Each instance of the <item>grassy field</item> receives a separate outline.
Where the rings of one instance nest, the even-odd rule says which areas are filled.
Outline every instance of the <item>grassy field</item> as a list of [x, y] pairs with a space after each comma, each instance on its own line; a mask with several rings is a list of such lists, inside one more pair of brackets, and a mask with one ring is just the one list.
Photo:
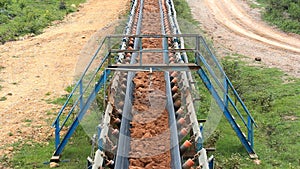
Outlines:
[[[271, 68], [264, 68], [264, 66], [256, 63], [255, 67], [248, 62], [243, 62], [236, 57], [245, 57], [238, 55], [232, 55], [222, 61], [226, 72], [248, 107], [259, 127], [255, 131], [255, 149], [261, 163], [259, 165], [250, 160], [242, 145], [228, 123], [223, 117], [216, 132], [213, 136], [215, 141], [216, 152], [213, 153], [216, 158], [216, 168], [221, 169], [231, 169], [235, 168], [250, 169], [267, 169], [280, 168], [295, 169], [300, 168], [300, 144], [299, 139], [300, 135], [299, 131], [300, 125], [299, 121], [300, 115], [300, 80], [289, 76], [277, 69]], [[50, 167], [42, 162], [48, 162], [54, 150], [54, 145], [53, 140], [49, 140], [49, 145], [34, 143], [19, 147], [18, 144], [13, 145], [18, 151], [10, 161], [7, 157], [0, 158], [0, 163], [5, 164], [14, 168], [48, 168]], [[86, 168], [86, 157], [90, 154], [91, 148], [90, 142], [82, 128], [79, 128], [71, 139], [71, 144], [66, 147], [63, 153], [61, 168]], [[191, 18], [190, 12], [186, 11], [184, 0], [175, 0], [175, 2], [179, 14], [183, 18]]]
[[263, 17], [263, 19], [270, 23], [271, 24], [276, 26], [284, 31], [293, 33], [300, 34], [300, 1], [290, 0], [257, 0], [257, 1], [261, 5], [253, 4], [252, 3], [252, 7], [259, 8], [264, 8]]
[[[33, 143], [29, 139], [26, 144], [25, 144], [20, 147], [18, 143], [11, 145], [19, 152], [14, 155], [13, 159], [9, 159], [5, 157], [0, 158], [0, 163], [6, 165], [4, 166], [9, 166], [15, 169], [25, 169], [42, 168], [46, 169], [49, 168], [49, 161], [54, 151], [54, 141], [52, 140], [49, 141], [49, 144]], [[72, 138], [69, 141], [69, 143], [66, 147], [61, 158], [62, 162], [60, 162], [60, 167], [58, 168], [65, 169], [80, 169], [87, 168], [87, 157], [90, 155], [91, 151], [90, 139], [85, 133], [82, 127], [78, 127]]]
[[235, 135], [228, 122], [223, 118], [219, 126], [219, 132], [218, 140], [216, 144], [217, 152], [216, 158], [218, 168], [271, 168], [299, 168], [300, 154], [299, 130], [300, 126], [299, 120], [300, 114], [300, 79], [293, 78], [285, 74], [280, 70], [272, 68], [265, 68], [262, 66], [250, 66], [246, 63], [232, 57], [223, 61], [223, 64], [234, 85], [239, 87], [239, 92], [253, 116], [259, 126], [255, 131], [255, 149], [261, 161], [261, 165], [255, 165], [248, 157], [248, 155]]
[[86, 0], [39, 0], [37, 3], [37, 0], [0, 0], [0, 43], [5, 43], [5, 42], [18, 39], [21, 36], [28, 34], [38, 34], [42, 33], [43, 28], [51, 24], [52, 21], [57, 20], [63, 19], [68, 13], [76, 11], [76, 5]]

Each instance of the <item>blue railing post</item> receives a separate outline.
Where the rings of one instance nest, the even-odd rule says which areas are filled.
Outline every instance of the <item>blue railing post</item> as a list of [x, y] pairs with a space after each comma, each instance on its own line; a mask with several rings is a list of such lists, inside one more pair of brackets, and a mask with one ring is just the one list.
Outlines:
[[[107, 74], [106, 68], [104, 71], [104, 76], [105, 82], [104, 80], [103, 87], [104, 91], [105, 91], [106, 88], [106, 84]], [[104, 99], [105, 97], [106, 92], [105, 92], [104, 92]], [[95, 88], [96, 90], [96, 85]], [[105, 104], [104, 105], [106, 108]]]
[[140, 62], [140, 66], [142, 66], [142, 51], [143, 49], [142, 44], [142, 37], [137, 39], [138, 40], [139, 48]]
[[[136, 56], [134, 57], [135, 59], [139, 58], [139, 65], [142, 66], [142, 39], [143, 37], [138, 36], [133, 39], [135, 39], [134, 42], [134, 47], [133, 45], [134, 50], [139, 50], [137, 51], [132, 53], [132, 56]], [[131, 61], [130, 62], [131, 64]]]
[[[109, 35], [108, 37], [108, 48], [107, 46], [108, 50], [108, 53], [111, 53], [112, 47], [111, 41], [111, 37]], [[111, 62], [111, 57], [109, 57], [108, 59], [108, 63], [110, 66]]]
[[167, 36], [164, 36], [163, 41], [163, 53], [164, 63], [168, 65], [169, 65], [169, 61], [168, 50], [168, 41]]
[[79, 83], [79, 90], [80, 104], [80, 110], [82, 110], [84, 105], [83, 91], [83, 87], [82, 80], [84, 78], [82, 78]]
[[97, 130], [98, 128], [97, 133], [98, 137], [97, 135], [98, 139], [97, 138], [98, 141], [98, 149], [102, 151], [103, 149], [102, 140], [100, 138], [101, 133], [102, 129], [100, 125], [99, 127], [98, 125]]
[[212, 156], [213, 157], [209, 159], [209, 169], [214, 169], [214, 157]]
[[60, 130], [59, 121], [59, 117], [56, 121], [55, 126], [55, 148], [57, 149], [60, 143]]
[[111, 36], [109, 36], [107, 37], [108, 41], [108, 51], [110, 52], [112, 48], [111, 47]]
[[196, 51], [200, 51], [200, 36], [196, 36]]
[[228, 78], [224, 77], [224, 103], [227, 108], [228, 108], [228, 86], [227, 79]]
[[251, 144], [252, 149], [254, 146], [254, 142], [253, 138], [254, 140], [253, 122], [250, 116], [248, 114], [247, 123], [248, 127], [247, 125], [248, 131], [248, 139]]

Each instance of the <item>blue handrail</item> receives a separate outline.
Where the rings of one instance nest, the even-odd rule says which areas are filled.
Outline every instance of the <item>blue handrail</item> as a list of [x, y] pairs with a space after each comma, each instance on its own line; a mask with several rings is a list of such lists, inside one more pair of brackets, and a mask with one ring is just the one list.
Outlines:
[[[202, 36], [198, 36], [197, 38], [199, 39], [204, 46], [206, 50], [210, 56], [213, 60], [219, 70], [219, 71], [226, 80], [226, 82], [229, 86], [235, 97], [242, 106], [247, 115], [249, 116], [252, 123], [257, 127], [257, 125], [250, 113], [246, 106], [240, 97], [237, 92], [234, 88], [232, 84], [224, 71], [218, 61], [214, 54], [211, 51]], [[226, 94], [229, 99], [230, 97], [227, 91], [226, 91], [217, 78], [216, 74], [214, 72], [204, 58], [204, 57], [199, 58], [202, 59], [205, 66], [211, 75], [222, 91]], [[238, 114], [242, 119], [247, 128], [248, 128], [247, 124], [243, 118], [239, 111], [236, 111]], [[232, 106], [234, 106], [235, 108], [235, 106], [231, 101]], [[197, 53], [201, 55], [200, 51]], [[198, 45], [200, 45], [199, 43]]]
[[[103, 65], [109, 57], [109, 52], [103, 59], [102, 63], [100, 64], [92, 76], [92, 77], [88, 83], [87, 86], [82, 92], [79, 96], [75, 103], [73, 105], [67, 116], [63, 122], [61, 126], [59, 131], [61, 131], [63, 127], [68, 120], [71, 115], [75, 109], [76, 106], [86, 92], [91, 83], [95, 78], [97, 73], [102, 67]], [[82, 83], [82, 79], [78, 80], [81, 82], [79, 83]], [[83, 105], [85, 105], [85, 103], [80, 103]]]
[[87, 66], [84, 71], [80, 78], [80, 80], [78, 81], [73, 89], [69, 95], [66, 101], [60, 110], [56, 118], [52, 124], [53, 128], [55, 125], [55, 124], [61, 115], [64, 110], [67, 106], [73, 96], [73, 95], [79, 86], [81, 82], [82, 84], [82, 80], [86, 74], [93, 62], [96, 58], [100, 51], [106, 39], [106, 36], [101, 42], [99, 47], [98, 48], [96, 52]]
[[[196, 63], [201, 68], [197, 71], [202, 80], [213, 96], [215, 100], [221, 109], [235, 131], [240, 140], [252, 158], [256, 158], [257, 157], [254, 151], [254, 139], [253, 141], [254, 134], [253, 125], [257, 127], [257, 125], [254, 120], [246, 106], [240, 97], [230, 81], [216, 58], [209, 48], [202, 36], [196, 36], [196, 46], [195, 51]], [[233, 107], [233, 109], [242, 121], [245, 126], [247, 130], [247, 137], [243, 132], [234, 117], [229, 110], [228, 103]], [[247, 115], [246, 120], [241, 111], [233, 101], [230, 95], [233, 93], [233, 98], [237, 99], [238, 102], [242, 107], [243, 112]], [[216, 73], [220, 73], [223, 80], [222, 84], [218, 78]], [[221, 90], [224, 95], [225, 96], [221, 96], [218, 90]], [[207, 76], [207, 72], [211, 76], [209, 77]], [[206, 70], [205, 72], [203, 69], [204, 67]], [[213, 69], [214, 66], [217, 69]], [[202, 67], [199, 65], [204, 65]]]
[[[86, 104], [88, 104], [89, 99], [85, 100], [83, 98], [85, 94], [87, 94], [88, 91], [91, 86], [93, 80], [95, 80], [97, 74], [104, 65], [105, 63], [109, 62], [110, 55], [110, 51], [102, 58], [101, 63], [97, 66], [92, 75], [92, 76], [87, 75], [87, 72], [90, 70], [91, 66], [96, 59], [100, 52], [107, 37], [105, 37], [100, 44], [97, 50], [89, 63], [85, 69], [82, 75], [69, 95], [66, 101], [60, 110], [57, 116], [52, 125], [55, 129], [55, 146], [57, 150], [56, 151], [56, 152], [60, 151], [57, 149], [62, 149], [61, 146], [60, 133], [76, 109], [79, 103], [79, 112], [80, 114], [83, 108], [84, 108]], [[73, 97], [77, 97], [73, 100], [75, 101], [65, 117], [64, 117], [62, 122], [59, 120], [61, 120], [61, 116], [65, 110], [65, 109], [70, 102]], [[87, 84], [83, 89], [83, 79], [88, 76], [87, 81], [88, 79]], [[80, 95], [76, 96], [74, 94], [78, 89], [79, 87], [79, 94]]]

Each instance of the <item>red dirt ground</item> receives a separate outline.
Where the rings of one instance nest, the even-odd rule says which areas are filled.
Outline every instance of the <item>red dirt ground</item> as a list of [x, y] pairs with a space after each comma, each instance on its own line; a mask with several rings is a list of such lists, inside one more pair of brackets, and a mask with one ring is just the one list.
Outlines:
[[52, 130], [50, 127], [60, 106], [46, 103], [46, 100], [57, 98], [65, 94], [64, 88], [74, 83], [75, 70], [79, 58], [84, 51], [84, 47], [94, 35], [99, 30], [120, 17], [128, 8], [129, 0], [124, 1], [120, 0], [89, 0], [78, 7], [79, 11], [68, 15], [63, 21], [59, 21], [45, 30], [43, 34], [33, 37], [27, 37], [20, 41], [10, 42], [0, 46], [0, 66], [6, 67], [0, 73], [0, 85], [4, 87], [0, 91], [0, 97], [7, 97], [6, 101], [0, 101], [0, 157], [5, 154], [13, 154], [15, 150], [9, 145], [16, 142], [24, 143], [28, 140], [37, 141], [44, 141], [53, 136]]

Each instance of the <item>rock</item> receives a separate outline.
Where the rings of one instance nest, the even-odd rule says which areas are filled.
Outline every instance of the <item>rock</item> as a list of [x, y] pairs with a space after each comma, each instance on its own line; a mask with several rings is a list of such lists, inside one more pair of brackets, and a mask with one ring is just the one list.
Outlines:
[[27, 142], [27, 145], [32, 146], [33, 145], [31, 141]]
[[55, 168], [59, 167], [59, 164], [54, 162], [50, 162], [50, 168]]
[[262, 60], [261, 57], [257, 57], [256, 56], [255, 61], [261, 61]]
[[71, 4], [72, 9], [73, 8], [76, 8], [76, 5], [75, 4]]
[[12, 151], [14, 150], [14, 147], [8, 147], [7, 150]]
[[146, 132], [142, 138], [151, 138], [153, 136], [148, 132]]

